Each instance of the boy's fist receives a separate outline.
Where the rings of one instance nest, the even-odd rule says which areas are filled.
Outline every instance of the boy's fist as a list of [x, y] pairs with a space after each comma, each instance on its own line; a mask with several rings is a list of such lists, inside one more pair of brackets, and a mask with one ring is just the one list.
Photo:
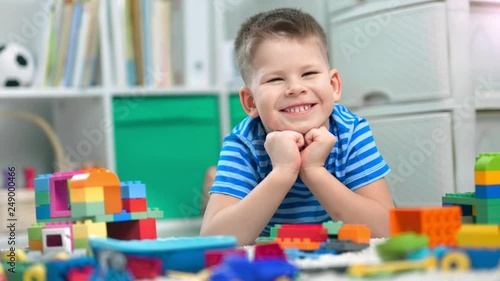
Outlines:
[[304, 136], [298, 132], [290, 131], [275, 131], [267, 134], [264, 146], [272, 161], [273, 169], [280, 168], [284, 168], [295, 174], [299, 173], [301, 165], [301, 158], [300, 151], [304, 145]]
[[335, 136], [329, 132], [327, 128], [323, 126], [319, 128], [314, 128], [309, 131], [304, 135], [305, 147], [301, 152], [301, 170], [317, 167], [324, 167], [326, 159], [330, 153], [335, 144], [337, 140]]

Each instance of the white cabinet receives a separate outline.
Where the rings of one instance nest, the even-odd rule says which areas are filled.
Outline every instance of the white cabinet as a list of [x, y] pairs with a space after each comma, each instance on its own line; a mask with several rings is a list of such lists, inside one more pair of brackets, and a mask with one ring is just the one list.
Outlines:
[[[394, 1], [341, 1], [340, 5], [330, 4], [330, 45], [334, 67], [338, 68], [343, 82], [343, 96], [341, 102], [346, 104], [351, 110], [368, 119], [372, 127], [377, 145], [391, 167], [393, 175], [389, 176], [388, 180], [397, 206], [440, 205], [442, 195], [447, 192], [462, 192], [474, 190], [474, 168], [475, 156], [480, 152], [500, 151], [498, 123], [500, 116], [500, 90], [499, 35], [500, 3], [496, 1], [420, 1], [416, 0]], [[346, 44], [351, 44], [354, 48], [345, 48]]]

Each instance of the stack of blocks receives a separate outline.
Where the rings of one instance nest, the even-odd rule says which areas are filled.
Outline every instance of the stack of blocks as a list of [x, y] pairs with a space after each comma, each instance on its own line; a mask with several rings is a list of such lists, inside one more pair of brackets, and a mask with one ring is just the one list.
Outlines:
[[75, 249], [88, 249], [88, 240], [91, 236], [112, 238], [126, 240], [156, 239], [156, 218], [162, 218], [164, 213], [156, 208], [151, 209], [147, 207], [146, 190], [145, 185], [138, 181], [121, 183], [116, 175], [107, 169], [91, 169], [87, 170], [40, 175], [35, 180], [36, 223], [28, 228], [29, 249], [45, 252], [58, 252], [62, 251], [71, 252]]
[[457, 193], [447, 193], [442, 199], [443, 205], [457, 205], [461, 207], [462, 211], [462, 222], [467, 223], [492, 224], [500, 224], [500, 153], [488, 153], [477, 156], [475, 167], [475, 192]]

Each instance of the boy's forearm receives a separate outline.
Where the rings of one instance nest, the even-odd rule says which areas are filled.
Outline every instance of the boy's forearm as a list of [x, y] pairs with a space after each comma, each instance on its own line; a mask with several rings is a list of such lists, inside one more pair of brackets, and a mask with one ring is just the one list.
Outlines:
[[217, 213], [208, 221], [203, 223], [201, 235], [235, 235], [238, 239], [238, 245], [246, 245], [253, 244], [255, 240], [260, 234], [272, 217], [295, 181], [297, 176], [292, 175], [285, 171], [273, 170], [269, 175], [250, 192], [247, 196], [237, 203], [221, 210]]
[[350, 190], [324, 168], [315, 168], [301, 174], [301, 178], [318, 200], [333, 220], [351, 224], [364, 224], [370, 228], [373, 237], [387, 237], [389, 234], [389, 210], [377, 201], [360, 195]]

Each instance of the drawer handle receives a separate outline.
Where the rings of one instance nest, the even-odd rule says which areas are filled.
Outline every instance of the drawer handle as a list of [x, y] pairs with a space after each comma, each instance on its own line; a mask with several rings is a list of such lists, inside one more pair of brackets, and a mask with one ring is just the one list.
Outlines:
[[374, 105], [386, 104], [390, 102], [390, 97], [387, 93], [377, 91], [373, 91], [368, 93], [363, 96], [363, 105], [367, 106]]

